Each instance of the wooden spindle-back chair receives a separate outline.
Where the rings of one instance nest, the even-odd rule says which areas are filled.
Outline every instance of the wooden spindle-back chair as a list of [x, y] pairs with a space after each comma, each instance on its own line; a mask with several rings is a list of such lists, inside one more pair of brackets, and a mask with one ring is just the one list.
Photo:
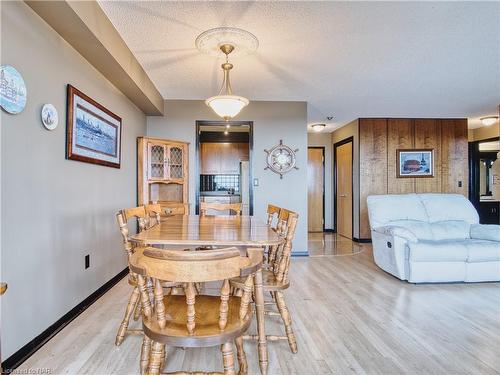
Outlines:
[[[290, 348], [293, 353], [297, 353], [297, 345], [295, 335], [292, 329], [292, 324], [291, 317], [283, 296], [283, 291], [289, 287], [289, 273], [292, 244], [296, 229], [298, 218], [298, 214], [292, 211], [282, 208], [279, 215], [277, 227], [277, 232], [283, 240], [282, 244], [276, 246], [272, 246], [269, 252], [267, 268], [263, 270], [263, 292], [270, 292], [273, 299], [272, 304], [276, 305], [278, 312], [272, 311], [266, 311], [266, 316], [281, 316], [285, 328], [286, 336], [266, 335], [267, 339], [271, 341], [278, 340], [288, 340]], [[231, 279], [230, 283], [233, 288], [241, 291], [244, 287], [244, 280], [240, 277]], [[248, 339], [258, 339], [257, 335], [244, 336]]]
[[[142, 248], [135, 247], [133, 243], [129, 241], [129, 221], [136, 218], [139, 231], [145, 230], [147, 223], [146, 212], [144, 206], [139, 206], [139, 207], [124, 209], [118, 212], [116, 216], [119, 228], [122, 236], [125, 253], [129, 257], [136, 251], [142, 251]], [[127, 333], [139, 333], [141, 330], [129, 330], [128, 328], [131, 316], [134, 311], [137, 311], [136, 316], [138, 316], [139, 308], [139, 292], [137, 286], [137, 280], [136, 275], [131, 272], [129, 272], [128, 283], [134, 288], [128, 302], [123, 319], [118, 330], [115, 341], [115, 345], [119, 346], [123, 341]]]
[[208, 209], [210, 209], [218, 211], [224, 211], [228, 210], [232, 211], [238, 216], [240, 216], [242, 212], [242, 204], [240, 203], [225, 203], [227, 204], [222, 203], [200, 202], [200, 215], [205, 216]]
[[[251, 311], [249, 307], [252, 297], [254, 273], [262, 266], [262, 249], [239, 250], [235, 248], [230, 248], [208, 251], [187, 251], [151, 248], [146, 248], [143, 252], [132, 255], [129, 262], [131, 270], [137, 274], [142, 306], [144, 338], [142, 348], [140, 366], [142, 374], [155, 375], [159, 374], [164, 363], [166, 354], [165, 345], [180, 347], [207, 347], [221, 345], [224, 374], [235, 375], [232, 341], [236, 344], [241, 375], [246, 374], [248, 365], [243, 347], [242, 335], [248, 328], [251, 322]], [[220, 295], [196, 295], [195, 283], [222, 281]], [[174, 280], [184, 284], [185, 295], [165, 295], [161, 284], [162, 280]], [[237, 276], [244, 279], [242, 297], [230, 295], [229, 279]], [[147, 280], [151, 280], [154, 287], [154, 300], [146, 290]], [[187, 374], [182, 371], [174, 374]]]

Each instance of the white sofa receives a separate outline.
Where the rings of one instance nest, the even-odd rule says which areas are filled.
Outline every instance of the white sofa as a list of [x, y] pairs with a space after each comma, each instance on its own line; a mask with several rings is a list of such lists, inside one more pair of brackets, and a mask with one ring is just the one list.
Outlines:
[[399, 278], [413, 283], [434, 282], [471, 282], [500, 281], [500, 225], [480, 225], [478, 215], [474, 207], [464, 196], [456, 194], [405, 194], [401, 195], [372, 195], [367, 199], [375, 263], [385, 271]]

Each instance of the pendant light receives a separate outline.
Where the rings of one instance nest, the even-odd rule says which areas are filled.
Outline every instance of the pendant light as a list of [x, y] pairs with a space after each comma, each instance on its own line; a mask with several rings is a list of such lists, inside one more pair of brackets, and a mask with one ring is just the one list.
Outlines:
[[226, 121], [228, 121], [239, 114], [241, 110], [249, 104], [249, 100], [246, 98], [241, 96], [233, 95], [230, 80], [230, 71], [233, 67], [233, 64], [229, 63], [229, 54], [234, 50], [234, 46], [230, 44], [222, 44], [219, 48], [226, 56], [226, 61], [221, 66], [224, 73], [223, 83], [218, 95], [208, 98], [205, 102], [215, 113]]

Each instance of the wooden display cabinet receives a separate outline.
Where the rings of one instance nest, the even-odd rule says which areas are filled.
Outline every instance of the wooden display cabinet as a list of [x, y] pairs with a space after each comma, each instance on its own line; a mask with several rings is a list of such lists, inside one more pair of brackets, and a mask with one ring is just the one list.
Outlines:
[[143, 137], [139, 137], [137, 141], [138, 143], [138, 205], [144, 205], [154, 203], [159, 203], [162, 207], [163, 211], [167, 210], [172, 213], [189, 213], [188, 190], [188, 181], [189, 177], [188, 168], [188, 153], [189, 143], [177, 141]]

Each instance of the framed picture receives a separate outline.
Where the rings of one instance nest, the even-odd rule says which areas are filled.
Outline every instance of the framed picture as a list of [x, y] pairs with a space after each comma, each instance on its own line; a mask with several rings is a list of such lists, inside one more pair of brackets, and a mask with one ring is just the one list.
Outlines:
[[397, 178], [412, 177], [434, 177], [434, 157], [433, 149], [397, 149]]
[[120, 168], [121, 156], [121, 131], [122, 123], [121, 118], [104, 107], [69, 84], [67, 87], [67, 159], [75, 160], [112, 167]]

